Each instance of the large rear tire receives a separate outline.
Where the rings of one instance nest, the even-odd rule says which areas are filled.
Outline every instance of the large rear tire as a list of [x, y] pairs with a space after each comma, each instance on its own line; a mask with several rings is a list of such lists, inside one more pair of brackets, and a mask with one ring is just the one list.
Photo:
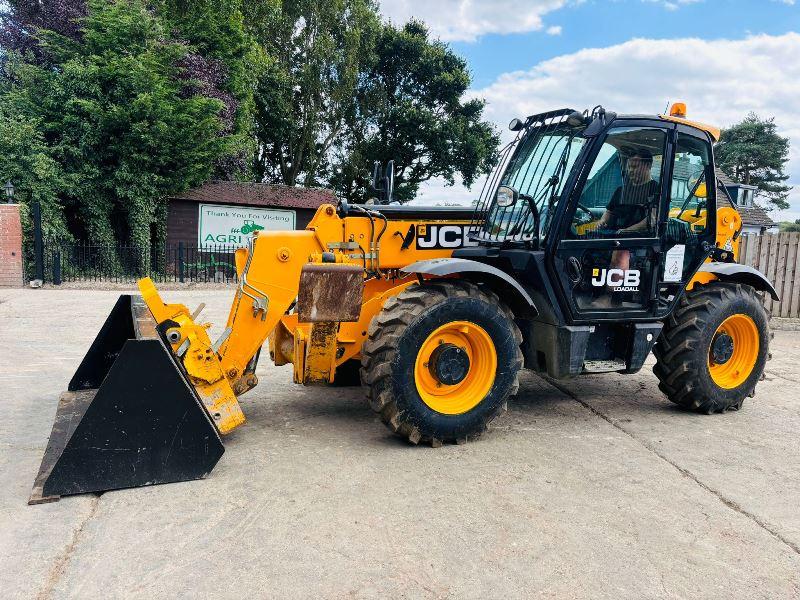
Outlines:
[[367, 340], [362, 349], [362, 381], [367, 388], [371, 407], [392, 431], [416, 444], [422, 442], [437, 446], [445, 442], [461, 443], [479, 436], [493, 419], [506, 409], [507, 399], [518, 391], [518, 374], [523, 362], [520, 346], [522, 337], [511, 312], [494, 293], [464, 281], [450, 280], [414, 285], [388, 300], [370, 325]]
[[659, 388], [672, 402], [689, 409], [708, 414], [740, 409], [746, 396], [754, 396], [756, 383], [761, 379], [769, 353], [770, 334], [767, 313], [753, 288], [743, 284], [714, 282], [696, 288], [686, 294], [667, 321], [654, 350], [657, 361], [653, 371], [659, 380]]

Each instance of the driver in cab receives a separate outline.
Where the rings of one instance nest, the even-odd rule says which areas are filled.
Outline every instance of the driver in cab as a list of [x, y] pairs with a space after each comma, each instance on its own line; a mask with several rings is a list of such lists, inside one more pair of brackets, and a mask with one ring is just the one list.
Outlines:
[[658, 197], [660, 192], [660, 184], [652, 178], [651, 171], [653, 160], [653, 153], [643, 148], [635, 151], [633, 155], [629, 157], [626, 166], [626, 178], [622, 186], [617, 188], [598, 224], [599, 229], [611, 229], [621, 233], [649, 232], [656, 220], [657, 216]]
[[[651, 172], [653, 161], [653, 155], [648, 149], [640, 148], [629, 157], [626, 166], [626, 178], [623, 184], [617, 188], [599, 222], [599, 228], [611, 229], [621, 233], [635, 234], [639, 232], [645, 234], [650, 232], [657, 220], [658, 200], [660, 193], [660, 184], [652, 178]], [[631, 254], [630, 250], [614, 250], [611, 256], [611, 267], [625, 271], [630, 268]], [[609, 307], [621, 299], [615, 294], [614, 298], [602, 297], [596, 303], [597, 307]]]

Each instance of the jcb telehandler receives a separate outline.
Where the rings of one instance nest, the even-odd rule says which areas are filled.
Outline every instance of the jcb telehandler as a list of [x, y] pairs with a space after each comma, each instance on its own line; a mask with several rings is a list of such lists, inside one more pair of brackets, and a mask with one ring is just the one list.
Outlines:
[[187, 306], [163, 303], [149, 278], [140, 282], [141, 296], [121, 296], [61, 398], [31, 502], [51, 501], [62, 495], [200, 478], [210, 472], [224, 451], [220, 437], [246, 421], [236, 398], [257, 385], [255, 367], [265, 340], [275, 365], [292, 364], [295, 383], [328, 384], [358, 369], [372, 408], [392, 431], [415, 443], [464, 442], [481, 434], [518, 390], [518, 372], [524, 367], [558, 378], [601, 372], [635, 373], [654, 350], [659, 387], [672, 402], [706, 414], [740, 408], [746, 396], [752, 396], [768, 359], [769, 326], [759, 293], [778, 294], [757, 270], [735, 263], [742, 220], [717, 186], [712, 149], [720, 130], [686, 119], [684, 106], [676, 104], [667, 116], [621, 116], [598, 107], [591, 111], [555, 110], [512, 121], [513, 141], [504, 149], [475, 209], [340, 204], [321, 206], [305, 231], [258, 231], [235, 256], [239, 283], [224, 332], [213, 342]]

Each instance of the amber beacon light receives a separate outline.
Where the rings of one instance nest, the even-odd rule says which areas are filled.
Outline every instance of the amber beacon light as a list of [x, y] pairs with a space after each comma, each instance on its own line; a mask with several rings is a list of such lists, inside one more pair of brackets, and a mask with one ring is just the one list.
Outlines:
[[670, 109], [670, 116], [675, 117], [682, 118], [686, 118], [687, 114], [687, 108], [685, 103], [681, 102], [673, 103]]

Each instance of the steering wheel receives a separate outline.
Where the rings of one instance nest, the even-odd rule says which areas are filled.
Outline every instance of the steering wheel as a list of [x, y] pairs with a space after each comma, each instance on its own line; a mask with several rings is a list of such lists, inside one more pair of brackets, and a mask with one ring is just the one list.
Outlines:
[[[583, 205], [579, 203], [576, 206], [576, 208], [584, 212], [586, 216], [581, 219], [581, 223], [589, 223], [594, 220], [594, 216], [590, 209]], [[576, 212], [576, 218], [577, 216], [577, 210]]]

